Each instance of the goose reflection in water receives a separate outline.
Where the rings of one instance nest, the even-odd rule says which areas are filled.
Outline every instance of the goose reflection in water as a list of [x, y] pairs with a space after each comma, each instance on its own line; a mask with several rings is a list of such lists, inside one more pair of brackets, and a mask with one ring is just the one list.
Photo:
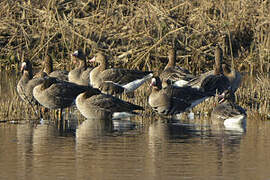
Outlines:
[[87, 143], [92, 139], [101, 138], [104, 136], [110, 136], [119, 135], [124, 132], [126, 132], [130, 130], [134, 130], [138, 127], [137, 123], [127, 120], [119, 119], [113, 120], [109, 118], [107, 119], [87, 119], [83, 121], [80, 125], [78, 125], [76, 132], [76, 143], [82, 144]]

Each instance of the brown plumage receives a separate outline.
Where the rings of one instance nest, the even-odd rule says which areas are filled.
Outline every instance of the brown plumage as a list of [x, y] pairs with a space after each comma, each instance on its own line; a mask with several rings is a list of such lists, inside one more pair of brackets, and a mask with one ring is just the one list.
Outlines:
[[176, 61], [176, 50], [174, 49], [170, 49], [168, 52], [168, 62], [163, 71], [160, 75], [160, 79], [168, 81], [167, 80], [171, 81], [171, 83], [183, 84], [183, 85], [187, 83], [195, 77], [187, 70], [179, 66], [177, 66], [175, 65]]
[[84, 85], [88, 86], [90, 83], [89, 74], [93, 68], [92, 67], [88, 67], [86, 60], [86, 56], [85, 55], [81, 49], [80, 49], [76, 51], [71, 55], [71, 59], [78, 65], [74, 69], [69, 72], [68, 77], [69, 81], [80, 85]]
[[235, 96], [232, 90], [233, 89], [227, 89], [220, 95], [219, 96], [219, 103], [213, 110], [211, 114], [211, 119], [213, 124], [222, 124], [226, 125], [235, 124], [242, 124], [246, 117], [246, 113], [244, 109], [235, 103]]
[[162, 83], [159, 77], [154, 77], [156, 78], [152, 78], [152, 84], [151, 82], [152, 90], [148, 100], [150, 106], [156, 111], [160, 114], [167, 115], [171, 115], [181, 113], [195, 106], [201, 102], [208, 97], [208, 96], [201, 91], [201, 90], [187, 86], [183, 87], [179, 87], [173, 86], [164, 81]]
[[109, 118], [110, 119], [112, 118], [114, 113], [117, 112], [121, 112], [134, 113], [135, 110], [143, 110], [143, 107], [122, 100], [118, 98], [111, 95], [100, 93], [94, 93], [90, 91], [87, 91], [77, 96], [76, 101], [76, 105], [78, 109], [84, 117], [89, 118], [105, 119]]
[[202, 83], [201, 83], [200, 87], [206, 94], [211, 95], [215, 95], [217, 91], [220, 94], [225, 90], [229, 88], [230, 86], [230, 82], [228, 78], [223, 74], [222, 63], [222, 59], [223, 57], [221, 48], [218, 46], [216, 46], [215, 51], [215, 60], [214, 73], [209, 75], [203, 79]]
[[232, 67], [230, 67], [230, 66], [226, 64], [222, 64], [222, 67], [224, 75], [228, 78], [230, 82], [231, 89], [234, 93], [237, 90], [241, 83], [241, 79], [242, 79], [240, 72], [239, 72]]
[[25, 60], [27, 61], [22, 62], [21, 68], [22, 74], [22, 76], [19, 81], [17, 85], [17, 91], [22, 100], [26, 102], [34, 105], [39, 103], [34, 99], [33, 92], [34, 87], [40, 84], [44, 81], [44, 78], [42, 77], [37, 78], [33, 78], [32, 69], [32, 65], [30, 61], [29, 60]]
[[[95, 57], [90, 60], [90, 62], [97, 62], [99, 65], [92, 70], [90, 74], [90, 81], [92, 86], [100, 89], [105, 93], [115, 94], [122, 93], [125, 91], [132, 91], [139, 87], [141, 85], [148, 79], [152, 77], [151, 73], [153, 72], [149, 71], [142, 71], [125, 69], [113, 68], [107, 69], [108, 64], [103, 54], [102, 53], [98, 53]], [[140, 79], [142, 80], [140, 81], [136, 81]], [[130, 83], [134, 81], [134, 84]], [[131, 86], [126, 86], [128, 84]]]
[[50, 109], [62, 109], [71, 106], [74, 102], [76, 97], [81, 93], [88, 90], [89, 92], [100, 93], [100, 91], [89, 86], [85, 86], [77, 85], [77, 84], [65, 81], [62, 81], [56, 78], [50, 77], [46, 77], [44, 81], [39, 85], [36, 86], [33, 90], [33, 94], [36, 100], [42, 105]]
[[[217, 46], [215, 52], [215, 61], [214, 70], [209, 71], [198, 76], [194, 78], [187, 83], [187, 85], [198, 88], [201, 87], [202, 82], [204, 82], [210, 75], [210, 79], [213, 78], [213, 75], [222, 74], [225, 76], [224, 80], [226, 84], [227, 84], [227, 82], [226, 78], [229, 80], [229, 85], [234, 93], [237, 90], [241, 83], [241, 74], [232, 67], [224, 63], [223, 62], [222, 50]], [[225, 89], [226, 89], [226, 86], [228, 85], [225, 85]], [[223, 89], [224, 89], [224, 88], [220, 88]]]

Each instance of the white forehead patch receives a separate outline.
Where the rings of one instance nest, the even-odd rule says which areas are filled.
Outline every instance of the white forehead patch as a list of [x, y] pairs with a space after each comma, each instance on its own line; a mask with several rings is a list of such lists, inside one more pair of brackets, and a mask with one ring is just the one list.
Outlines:
[[24, 62], [20, 65], [23, 67], [27, 66], [26, 65], [26, 62]]
[[155, 85], [156, 83], [156, 78], [152, 78], [151, 83], [151, 84]]
[[76, 51], [74, 51], [73, 55], [76, 56], [78, 56], [79, 53], [77, 49]]

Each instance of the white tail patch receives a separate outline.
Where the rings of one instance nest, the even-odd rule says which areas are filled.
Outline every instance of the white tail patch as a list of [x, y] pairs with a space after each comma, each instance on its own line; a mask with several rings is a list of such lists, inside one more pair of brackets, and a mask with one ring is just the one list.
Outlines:
[[79, 53], [77, 49], [75, 52], [74, 50], [73, 56], [78, 56]]
[[234, 133], [238, 133], [236, 134], [240, 133], [241, 134], [245, 132], [246, 131], [246, 127], [240, 124], [233, 124], [235, 125], [225, 126], [225, 130], [230, 131]]
[[238, 115], [227, 119], [224, 121], [224, 125], [225, 127], [229, 127], [235, 125], [241, 125], [245, 120], [246, 116], [244, 115]]
[[194, 120], [194, 113], [192, 112], [191, 111], [188, 115], [188, 117], [190, 120]]
[[[246, 130], [246, 116], [244, 115], [238, 115], [238, 117], [236, 118], [229, 118], [229, 122], [228, 120], [227, 122], [228, 118], [224, 123], [225, 130], [228, 130], [234, 133], [241, 133], [241, 134], [245, 132]], [[234, 120], [231, 120], [232, 119]]]
[[153, 74], [151, 73], [141, 79], [138, 79], [127, 84], [122, 86], [123, 87], [126, 89], [126, 92], [131, 92], [135, 90], [139, 87], [145, 82], [149, 79], [152, 78]]
[[187, 85], [188, 83], [188, 81], [183, 80], [179, 80], [175, 82], [174, 81], [173, 86], [179, 87], [183, 87]]

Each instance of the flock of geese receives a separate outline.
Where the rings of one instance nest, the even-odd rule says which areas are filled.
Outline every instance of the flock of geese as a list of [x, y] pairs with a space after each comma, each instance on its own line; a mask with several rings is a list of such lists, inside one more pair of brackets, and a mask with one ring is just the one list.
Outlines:
[[[147, 71], [133, 70], [121, 68], [108, 68], [108, 62], [104, 55], [100, 52], [95, 55], [91, 60], [88, 60], [82, 50], [80, 49], [71, 54], [71, 58], [72, 62], [76, 63], [76, 67], [71, 72], [59, 70], [53, 71], [53, 65], [52, 60], [49, 55], [44, 60], [42, 70], [33, 77], [32, 65], [29, 60], [22, 62], [21, 67], [22, 75], [17, 85], [17, 91], [22, 100], [32, 105], [41, 105], [50, 109], [58, 109], [62, 110], [75, 104], [77, 108], [84, 117], [89, 118], [97, 118], [102, 119], [113, 118], [116, 113], [120, 113], [137, 114], [137, 110], [145, 110], [141, 106], [125, 101], [120, 98], [123, 93], [130, 97], [134, 97], [134, 91], [147, 81], [150, 80], [151, 93], [148, 98], [148, 102], [152, 109], [159, 114], [167, 116], [174, 115], [187, 111], [212, 96], [218, 96], [218, 104], [213, 110], [211, 115], [212, 123], [217, 124], [221, 123], [225, 125], [232, 124], [242, 124], [246, 117], [245, 110], [235, 103], [235, 92], [239, 87], [241, 80], [241, 75], [234, 68], [223, 63], [222, 58], [223, 57], [221, 48], [217, 45], [215, 48], [215, 62], [213, 70], [197, 76], [192, 75], [189, 71], [176, 65], [176, 51], [172, 49], [168, 51], [168, 63], [162, 73], [158, 76], [154, 76], [152, 71]], [[99, 65], [94, 68], [88, 66], [87, 62], [95, 62]]]

